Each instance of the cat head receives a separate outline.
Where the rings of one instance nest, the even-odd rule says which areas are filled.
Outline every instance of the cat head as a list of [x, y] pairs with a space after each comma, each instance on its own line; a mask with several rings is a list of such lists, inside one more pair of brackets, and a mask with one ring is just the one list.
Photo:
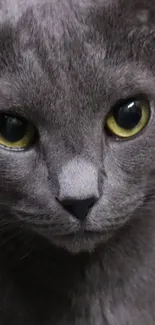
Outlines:
[[0, 225], [16, 224], [29, 229], [33, 232], [45, 237], [53, 244], [73, 252], [92, 251], [98, 245], [106, 241], [128, 222], [139, 215], [145, 219], [144, 203], [153, 191], [155, 148], [154, 142], [155, 132], [155, 108], [155, 47], [155, 5], [153, 1], [128, 1], [124, 0], [112, 1], [91, 0], [75, 1], [41, 1], [21, 0], [11, 1], [3, 0], [0, 10], [0, 178]]

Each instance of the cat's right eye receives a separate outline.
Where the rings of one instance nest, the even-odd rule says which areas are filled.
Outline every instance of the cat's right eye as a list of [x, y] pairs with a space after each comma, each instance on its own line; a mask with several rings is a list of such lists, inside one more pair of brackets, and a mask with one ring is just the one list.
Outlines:
[[34, 140], [36, 135], [36, 130], [34, 126], [29, 122], [25, 119], [17, 116], [6, 114], [0, 114], [0, 145], [1, 145], [9, 149], [16, 149], [21, 150], [26, 148], [30, 146]]
[[139, 133], [147, 124], [149, 120], [150, 116], [150, 108], [149, 103], [147, 100], [143, 99], [130, 99], [125, 102], [114, 107], [107, 117], [106, 122], [106, 127], [109, 132], [114, 135], [120, 138], [129, 138]]

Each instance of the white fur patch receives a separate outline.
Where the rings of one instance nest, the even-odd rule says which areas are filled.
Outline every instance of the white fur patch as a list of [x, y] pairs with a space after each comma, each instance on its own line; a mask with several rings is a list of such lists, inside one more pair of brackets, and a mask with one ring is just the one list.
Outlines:
[[61, 172], [59, 176], [59, 181], [60, 189], [59, 198], [60, 200], [64, 199], [64, 200], [69, 198], [74, 199], [82, 200], [87, 198], [90, 197], [99, 197], [98, 186], [98, 172], [94, 166], [90, 163], [85, 161], [82, 159], [74, 159], [70, 161], [63, 167]]

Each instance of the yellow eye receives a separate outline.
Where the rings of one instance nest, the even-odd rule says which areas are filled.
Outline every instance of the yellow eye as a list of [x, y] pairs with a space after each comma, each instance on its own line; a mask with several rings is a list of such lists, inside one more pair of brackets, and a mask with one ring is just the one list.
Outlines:
[[36, 133], [35, 128], [33, 125], [26, 120], [25, 119], [14, 116], [4, 114], [0, 114], [0, 145], [2, 145], [8, 148], [13, 149], [23, 149], [27, 147], [31, 144], [34, 139]]
[[149, 119], [150, 115], [150, 109], [148, 101], [146, 100], [138, 99], [140, 100], [130, 100], [126, 102], [126, 103], [114, 108], [109, 114], [107, 117], [106, 122], [106, 127], [110, 133], [115, 135], [121, 138], [126, 138], [131, 137], [135, 135], [141, 131], [146, 125]]

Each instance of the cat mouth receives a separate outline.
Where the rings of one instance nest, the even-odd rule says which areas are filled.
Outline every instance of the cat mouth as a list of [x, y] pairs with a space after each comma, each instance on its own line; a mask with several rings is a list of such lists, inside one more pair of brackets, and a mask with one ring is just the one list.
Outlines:
[[[60, 235], [56, 236], [58, 237], [65, 240], [65, 239], [68, 240], [84, 239], [89, 239], [95, 237], [100, 237], [102, 235], [103, 237], [103, 233], [100, 231], [96, 232], [98, 231], [91, 231], [83, 230], [81, 231], [82, 230], [75, 232], [67, 234]], [[106, 235], [105, 233], [104, 235]]]
[[109, 238], [109, 234], [105, 233], [106, 232], [86, 231], [78, 231], [73, 233], [55, 236], [54, 235], [51, 239], [52, 241], [57, 247], [65, 249], [70, 252], [72, 253], [89, 252], [93, 252], [96, 247], [102, 243], [106, 243]]

